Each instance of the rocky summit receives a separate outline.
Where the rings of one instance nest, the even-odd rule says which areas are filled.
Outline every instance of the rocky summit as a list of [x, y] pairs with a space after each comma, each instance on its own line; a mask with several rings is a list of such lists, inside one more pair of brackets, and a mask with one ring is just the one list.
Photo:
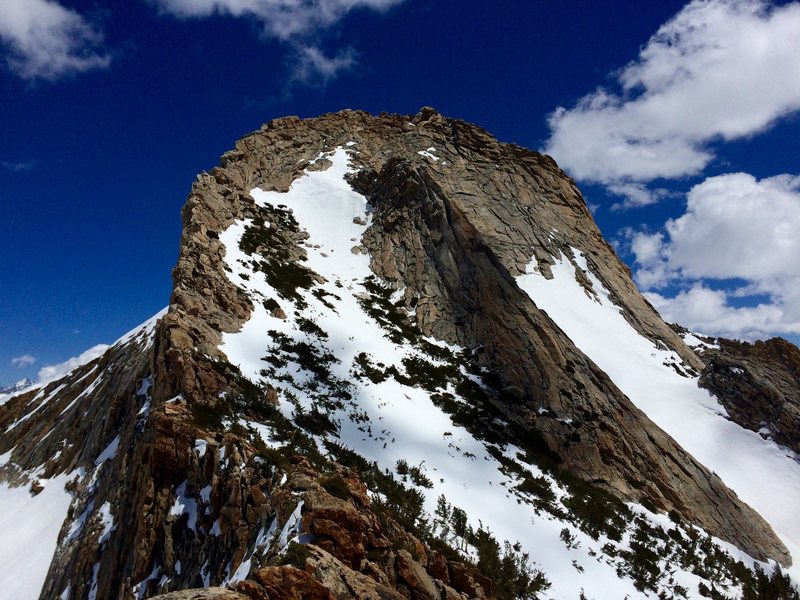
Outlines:
[[413, 117], [345, 111], [312, 119], [279, 118], [239, 140], [212, 171], [197, 176], [183, 210], [183, 229], [169, 307], [60, 380], [4, 392], [0, 404], [0, 597], [12, 599], [286, 599], [431, 600], [537, 598], [797, 598], [800, 552], [800, 463], [798, 457], [800, 354], [789, 342], [744, 343], [706, 338], [667, 324], [634, 286], [629, 270], [602, 236], [574, 182], [548, 156], [497, 140], [478, 127], [424, 108]]

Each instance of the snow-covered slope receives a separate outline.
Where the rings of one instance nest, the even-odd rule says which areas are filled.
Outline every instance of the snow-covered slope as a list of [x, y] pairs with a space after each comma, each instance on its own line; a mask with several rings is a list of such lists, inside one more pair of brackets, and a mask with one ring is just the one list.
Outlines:
[[[34, 497], [26, 487], [13, 487], [6, 483], [0, 483], [0, 597], [23, 600], [38, 598], [54, 553], [57, 547], [57, 539], [72, 499], [71, 495], [64, 489], [64, 485], [69, 479], [69, 475], [61, 475], [48, 480], [41, 480], [45, 488]], [[0, 456], [0, 463], [9, 455]]]
[[[656, 423], [706, 466], [718, 474], [740, 497], [763, 515], [788, 547], [794, 559], [793, 575], [800, 578], [800, 456], [729, 420], [722, 405], [706, 391], [698, 387], [696, 378], [683, 373], [680, 359], [673, 352], [661, 349], [635, 331], [610, 299], [608, 291], [591, 271], [584, 256], [574, 249], [572, 260], [564, 255], [552, 268], [553, 279], [546, 279], [538, 270], [536, 260], [532, 260], [526, 274], [516, 279], [534, 302], [550, 316], [582, 350], [604, 370], [628, 397]], [[592, 291], [585, 289], [576, 279], [576, 268], [581, 269], [591, 281]]]
[[[277, 289], [270, 285], [258, 258], [243, 250], [250, 236], [268, 237], [274, 224], [249, 219], [236, 222], [220, 234], [231, 281], [248, 293], [256, 307], [240, 332], [224, 335], [220, 349], [250, 380], [279, 389], [280, 409], [297, 424], [308, 423], [308, 415], [316, 415], [324, 426], [307, 429], [324, 453], [330, 448], [325, 441], [334, 440], [398, 477], [415, 467], [426, 482], [417, 486], [429, 515], [435, 515], [440, 497], [467, 513], [471, 527], [488, 529], [498, 540], [518, 543], [551, 583], [548, 598], [576, 598], [586, 589], [595, 598], [645, 597], [632, 579], [622, 576], [625, 560], [618, 557], [629, 550], [636, 528], [631, 527], [616, 541], [603, 534], [592, 538], [572, 521], [532, 506], [533, 497], [519, 491], [522, 478], [507, 467], [525, 453], [521, 449], [480, 439], [452, 418], [453, 409], [444, 410], [441, 398], [446, 395], [460, 408], [478, 410], [455, 383], [459, 380], [481, 381], [465, 368], [466, 353], [431, 339], [409, 337], [386, 315], [376, 311], [381, 289], [390, 301], [400, 298], [402, 290], [389, 294], [375, 278], [359, 240], [371, 221], [366, 199], [352, 190], [345, 177], [349, 173], [348, 154], [358, 150], [352, 146], [319, 156], [332, 164], [327, 170], [309, 171], [294, 181], [287, 193], [250, 191], [257, 204], [284, 219], [289, 211], [300, 229], [307, 233], [305, 266], [321, 277], [312, 289]], [[701, 578], [678, 568], [659, 582], [659, 589], [672, 590], [679, 584], [694, 598]], [[523, 468], [553, 494], [555, 504], [571, 495], [565, 486], [535, 465], [525, 464]], [[634, 505], [630, 507], [649, 524], [669, 529], [669, 521]], [[436, 385], [420, 385], [419, 368], [435, 378], [439, 370], [448, 374]], [[266, 444], [276, 445], [268, 428], [257, 426]], [[667, 551], [662, 566], [665, 573], [669, 568]], [[458, 546], [457, 535], [443, 533]]]

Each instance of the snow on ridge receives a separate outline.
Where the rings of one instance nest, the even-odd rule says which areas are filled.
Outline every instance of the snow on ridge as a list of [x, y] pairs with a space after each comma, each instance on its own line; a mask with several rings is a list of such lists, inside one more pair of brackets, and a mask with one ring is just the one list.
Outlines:
[[48, 384], [62, 379], [80, 367], [102, 356], [108, 349], [128, 342], [133, 339], [138, 337], [147, 344], [151, 343], [158, 320], [169, 310], [167, 306], [153, 316], [122, 336], [112, 344], [98, 344], [86, 350], [77, 356], [72, 357], [60, 363], [44, 366], [39, 370], [36, 382], [29, 386], [4, 394], [0, 394], [0, 407], [13, 397], [38, 388], [43, 388]]
[[126, 343], [135, 337], [146, 336], [147, 343], [152, 341], [156, 325], [160, 318], [164, 316], [168, 311], [169, 307], [164, 307], [151, 317], [122, 336], [111, 345], [111, 347]]
[[[793, 564], [790, 573], [796, 581], [800, 580], [800, 521], [797, 517], [797, 508], [800, 504], [800, 461], [796, 455], [725, 418], [725, 410], [715, 397], [697, 386], [697, 378], [681, 377], [669, 364], [680, 360], [673, 351], [660, 350], [649, 340], [642, 336], [627, 322], [601, 282], [590, 270], [582, 253], [573, 248], [574, 264], [564, 255], [551, 268], [554, 277], [548, 281], [539, 270], [534, 256], [524, 274], [517, 277], [517, 283], [540, 309], [544, 310], [585, 354], [604, 370], [633, 403], [699, 461], [718, 475], [744, 501], [760, 513], [770, 524], [792, 554]], [[576, 278], [576, 266], [586, 273], [598, 297], [591, 299]]]
[[[686, 333], [681, 334], [682, 339], [688, 346], [694, 350], [719, 349], [720, 347], [715, 338], [694, 332], [687, 331]], [[713, 340], [711, 342], [705, 341], [702, 338]]]

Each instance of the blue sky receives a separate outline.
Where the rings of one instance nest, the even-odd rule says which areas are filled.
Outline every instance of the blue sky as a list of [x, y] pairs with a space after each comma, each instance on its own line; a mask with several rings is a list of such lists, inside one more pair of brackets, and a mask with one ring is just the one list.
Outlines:
[[0, 241], [0, 383], [36, 376], [43, 366], [62, 362], [96, 344], [111, 341], [167, 305], [180, 232], [179, 212], [196, 172], [211, 168], [236, 139], [272, 118], [293, 113], [305, 117], [345, 108], [408, 113], [430, 104], [447, 115], [478, 123], [501, 139], [548, 151], [580, 184], [601, 228], [634, 270], [639, 284], [665, 316], [704, 331], [751, 339], [779, 334], [797, 342], [800, 324], [800, 192], [800, 3], [735, 0], [597, 2], [593, 0], [464, 1], [376, 0], [4, 0], [0, 5], [0, 192], [4, 228]]

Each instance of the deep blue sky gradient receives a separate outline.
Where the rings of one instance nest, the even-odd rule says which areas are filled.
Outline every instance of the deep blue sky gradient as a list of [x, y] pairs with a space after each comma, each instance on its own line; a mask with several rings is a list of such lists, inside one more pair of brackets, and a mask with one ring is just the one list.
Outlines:
[[[307, 117], [344, 108], [358, 108], [373, 112], [415, 113], [422, 105], [431, 105], [447, 115], [478, 123], [502, 140], [538, 148], [548, 136], [546, 116], [559, 105], [571, 106], [579, 97], [608, 82], [610, 74], [632, 60], [656, 28], [681, 8], [683, 2], [655, 0], [619, 3], [592, 0], [436, 1], [409, 0], [383, 15], [363, 10], [352, 14], [320, 41], [330, 52], [350, 46], [358, 53], [358, 67], [323, 87], [290, 86], [289, 47], [260, 36], [255, 22], [224, 17], [186, 21], [160, 16], [145, 0], [72, 1], [62, 3], [102, 21], [114, 59], [111, 67], [52, 83], [30, 83], [0, 71], [0, 163], [32, 163], [27, 171], [0, 167], [0, 201], [3, 229], [0, 239], [0, 384], [35, 374], [42, 365], [62, 361], [99, 342], [110, 342], [166, 305], [171, 291], [170, 271], [176, 260], [180, 230], [179, 212], [196, 173], [213, 167], [235, 140], [272, 118], [289, 114]], [[760, 177], [797, 170], [796, 141], [800, 135], [800, 121], [795, 119], [757, 138], [726, 145], [725, 160], [713, 165], [704, 175], [743, 169]], [[627, 212], [611, 212], [602, 188], [584, 187], [589, 202], [601, 204], [596, 220], [610, 239], [623, 227], [651, 224], [655, 230], [682, 211], [681, 199]], [[11, 357], [31, 353], [39, 362], [25, 370], [10, 366]], [[680, 192], [700, 179], [669, 183]]]

